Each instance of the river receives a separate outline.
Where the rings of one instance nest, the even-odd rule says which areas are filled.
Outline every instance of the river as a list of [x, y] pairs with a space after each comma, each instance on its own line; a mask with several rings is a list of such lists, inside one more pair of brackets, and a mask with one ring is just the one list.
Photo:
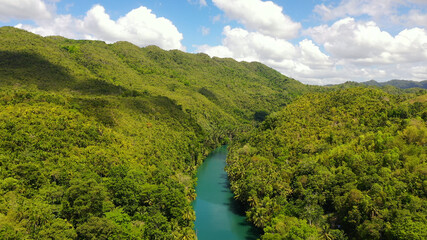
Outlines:
[[203, 164], [199, 167], [197, 175], [198, 179], [196, 189], [197, 197], [193, 204], [196, 215], [195, 228], [199, 240], [254, 240], [259, 238], [259, 230], [254, 227], [246, 220], [244, 211], [241, 206], [233, 197], [225, 170], [227, 153], [227, 146], [222, 146], [213, 151], [205, 160]]

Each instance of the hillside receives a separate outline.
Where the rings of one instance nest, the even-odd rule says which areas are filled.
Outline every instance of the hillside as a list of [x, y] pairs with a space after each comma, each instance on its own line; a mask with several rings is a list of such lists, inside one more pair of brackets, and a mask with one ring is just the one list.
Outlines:
[[154, 46], [140, 48], [126, 42], [120, 42], [110, 45], [99, 41], [71, 40], [60, 37], [50, 37], [44, 38], [34, 34], [4, 26], [0, 31], [0, 62], [2, 85], [21, 84], [25, 85], [34, 84], [40, 89], [60, 91], [65, 89], [83, 94], [119, 94], [135, 91], [156, 96], [166, 96], [182, 106], [184, 111], [190, 113], [202, 128], [210, 132], [232, 130], [236, 124], [250, 123], [257, 111], [271, 112], [288, 103], [294, 97], [307, 91], [307, 87], [295, 80], [287, 78], [276, 71], [259, 63], [239, 63], [232, 59], [211, 58], [204, 54], [189, 54], [176, 50], [166, 51]]
[[378, 82], [374, 80], [369, 80], [371, 81], [361, 82], [347, 82], [342, 84], [334, 85], [326, 85], [329, 87], [337, 88], [350, 87], [354, 87], [356, 86], [361, 87], [366, 86], [382, 88], [383, 90], [395, 93], [397, 92], [401, 93], [406, 92], [416, 91], [417, 90], [412, 88], [416, 88], [427, 89], [427, 80], [418, 82], [417, 81], [403, 80], [392, 80], [384, 82]]
[[420, 88], [427, 89], [427, 80], [421, 81], [420, 82], [405, 80], [392, 80], [385, 82], [378, 82], [374, 80], [370, 80], [370, 81], [360, 83], [362, 84], [370, 86], [376, 86], [380, 87], [387, 86], [387, 85], [392, 86], [403, 89], [414, 88]]
[[211, 58], [204, 54], [190, 54], [178, 51], [165, 51], [154, 46], [139, 48], [127, 42], [108, 44], [99, 41], [71, 40], [60, 37], [43, 37], [10, 27], [2, 27], [0, 31], [0, 140], [0, 237], [8, 239], [192, 239], [195, 235], [193, 228], [194, 212], [190, 204], [194, 198], [195, 172], [205, 155], [216, 145], [227, 142], [235, 135], [250, 129], [272, 112], [287, 104], [296, 97], [312, 89], [259, 63], [240, 63], [231, 59]]
[[426, 92], [421, 89], [402, 90], [392, 86], [379, 87], [349, 83], [332, 87], [307, 86], [259, 63], [238, 62], [232, 59], [212, 58], [204, 54], [190, 54], [175, 50], [166, 51], [154, 46], [141, 48], [126, 42], [107, 44], [100, 41], [72, 40], [61, 37], [43, 37], [11, 27], [2, 27], [0, 31], [0, 153], [0, 238], [11, 239], [194, 239], [194, 212], [190, 204], [195, 197], [196, 171], [206, 155], [218, 144], [231, 143], [228, 171], [236, 197], [246, 205], [248, 218], [264, 231], [263, 239], [302, 239], [309, 238], [342, 239], [422, 239], [426, 237], [425, 161], [426, 157]]
[[427, 210], [426, 206], [427, 112], [426, 92], [418, 92], [419, 96], [412, 94], [391, 95], [381, 90], [365, 88], [349, 88], [331, 92], [305, 95], [278, 112], [270, 115], [259, 129], [255, 130], [238, 142], [233, 143], [229, 157], [227, 170], [231, 181], [231, 187], [237, 198], [246, 204], [249, 209], [246, 214], [253, 223], [265, 230], [262, 239], [427, 239], [426, 222]]

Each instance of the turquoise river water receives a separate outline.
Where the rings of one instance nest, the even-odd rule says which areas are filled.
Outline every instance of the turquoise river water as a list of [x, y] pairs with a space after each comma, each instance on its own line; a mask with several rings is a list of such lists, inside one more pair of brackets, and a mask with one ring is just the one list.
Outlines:
[[229, 182], [224, 168], [226, 164], [227, 150], [227, 146], [222, 146], [213, 151], [206, 159], [204, 163], [199, 167], [197, 175], [198, 179], [196, 189], [197, 197], [193, 204], [196, 215], [195, 228], [199, 240], [254, 240], [259, 238], [259, 231], [253, 225], [246, 221], [244, 211], [241, 206], [233, 197], [233, 193], [231, 192]]

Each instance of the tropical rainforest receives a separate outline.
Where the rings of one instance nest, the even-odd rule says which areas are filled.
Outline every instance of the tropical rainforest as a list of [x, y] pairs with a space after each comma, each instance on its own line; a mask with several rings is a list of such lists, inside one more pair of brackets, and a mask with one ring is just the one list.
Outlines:
[[427, 125], [427, 95], [392, 95], [378, 89], [356, 88], [348, 88], [326, 93], [313, 93], [305, 95], [269, 117], [255, 130], [233, 145], [227, 168], [236, 197], [248, 206], [247, 216], [257, 226], [264, 229], [263, 239], [427, 239], [427, 203], [426, 199], [427, 181]]
[[230, 152], [227, 169], [235, 197], [247, 207], [247, 218], [264, 231], [263, 239], [427, 239], [426, 201], [427, 179], [426, 151], [427, 133], [426, 91], [421, 89], [402, 90], [392, 87], [361, 87], [350, 84], [330, 87], [307, 86], [260, 63], [238, 62], [232, 59], [212, 58], [204, 54], [190, 54], [176, 50], [166, 51], [154, 46], [141, 48], [126, 42], [107, 44], [101, 41], [71, 40], [59, 36], [43, 37], [11, 27], [1, 27], [0, 32], [0, 239], [195, 239], [194, 222], [195, 216], [191, 203], [195, 198], [196, 171], [206, 155], [216, 146], [229, 143]]

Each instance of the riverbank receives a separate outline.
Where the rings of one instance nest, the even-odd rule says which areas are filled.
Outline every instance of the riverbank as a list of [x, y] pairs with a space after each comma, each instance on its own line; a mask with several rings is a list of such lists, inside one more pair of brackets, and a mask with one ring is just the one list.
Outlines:
[[241, 239], [247, 240], [258, 239], [260, 230], [256, 228], [250, 223], [246, 221], [245, 213], [240, 203], [235, 200], [231, 191], [227, 175], [224, 169], [226, 164], [227, 150], [227, 146], [221, 146], [213, 151], [206, 159], [203, 164], [199, 167], [197, 175], [198, 180], [196, 189], [197, 197], [193, 204], [194, 209], [196, 213], [195, 229], [199, 240], [222, 239], [237, 240]]

